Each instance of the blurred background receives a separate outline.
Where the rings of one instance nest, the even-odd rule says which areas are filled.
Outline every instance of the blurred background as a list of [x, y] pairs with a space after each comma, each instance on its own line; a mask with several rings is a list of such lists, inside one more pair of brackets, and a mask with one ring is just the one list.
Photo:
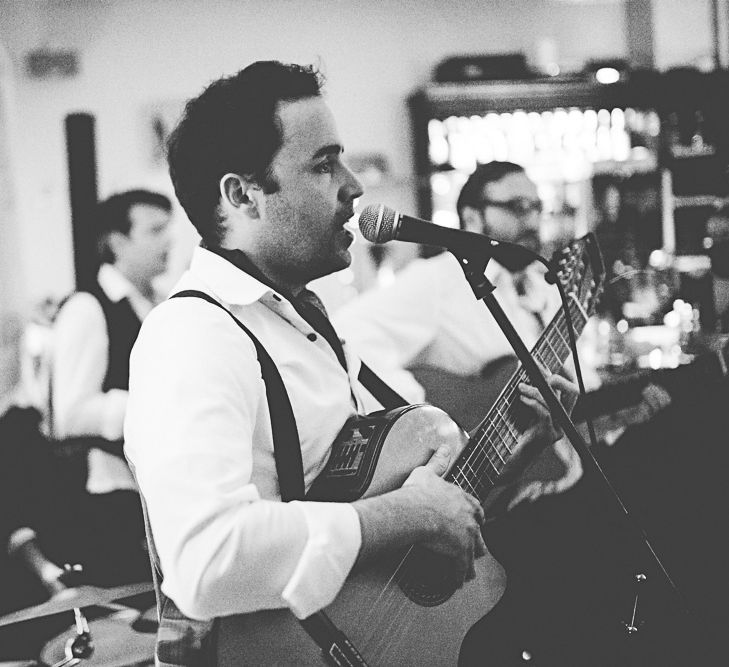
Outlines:
[[[630, 271], [607, 299], [613, 319], [660, 325], [677, 297], [697, 308], [709, 293], [700, 280], [709, 268], [705, 223], [727, 195], [727, 3], [721, 0], [477, 0], [361, 3], [350, 0], [269, 0], [197, 2], [185, 0], [0, 0], [0, 397], [5, 397], [19, 378], [18, 344], [25, 325], [94, 272], [87, 211], [91, 202], [132, 186], [172, 193], [163, 155], [164, 140], [186, 100], [217, 76], [233, 73], [253, 60], [269, 58], [319, 64], [328, 78], [328, 98], [346, 144], [346, 155], [367, 187], [360, 206], [376, 201], [447, 225], [455, 223], [454, 195], [477, 161], [508, 159], [525, 165], [545, 204], [542, 238], [553, 245], [588, 230], [598, 230], [611, 277]], [[418, 248], [389, 246], [373, 251], [360, 239], [353, 268], [322, 289], [335, 305], [406, 264]], [[184, 268], [196, 236], [180, 208], [176, 210], [172, 262], [160, 289], [168, 287]], [[652, 307], [641, 297], [648, 283]]]

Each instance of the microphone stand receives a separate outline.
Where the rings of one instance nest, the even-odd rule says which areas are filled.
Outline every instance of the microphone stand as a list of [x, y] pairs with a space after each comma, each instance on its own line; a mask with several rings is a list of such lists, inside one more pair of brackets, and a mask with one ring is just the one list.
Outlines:
[[[538, 389], [545, 401], [553, 419], [562, 429], [564, 433], [577, 452], [585, 468], [604, 484], [609, 494], [631, 530], [638, 533], [652, 560], [675, 594], [685, 615], [689, 615], [689, 610], [681, 593], [650, 543], [644, 530], [635, 522], [594, 456], [545, 378], [534, 359], [493, 294], [496, 288], [485, 276], [486, 267], [491, 258], [491, 253], [485, 252], [482, 245], [468, 253], [448, 249], [459, 262], [466, 278], [476, 298], [484, 303], [503, 332], [534, 387]], [[633, 614], [632, 620], [624, 624], [628, 635], [636, 634], [638, 628]], [[644, 581], [646, 575], [638, 574], [635, 580]]]

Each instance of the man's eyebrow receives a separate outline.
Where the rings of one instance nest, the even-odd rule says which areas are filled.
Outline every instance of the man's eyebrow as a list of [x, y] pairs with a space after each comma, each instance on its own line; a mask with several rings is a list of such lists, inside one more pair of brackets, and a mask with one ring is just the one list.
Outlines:
[[337, 143], [333, 144], [326, 145], [317, 150], [312, 157], [313, 161], [321, 157], [332, 154], [340, 154], [344, 152], [343, 146]]

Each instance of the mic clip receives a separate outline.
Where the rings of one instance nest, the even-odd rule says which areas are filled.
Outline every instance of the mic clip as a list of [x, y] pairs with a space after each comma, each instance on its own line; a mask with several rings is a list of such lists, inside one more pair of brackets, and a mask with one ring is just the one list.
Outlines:
[[449, 248], [449, 252], [457, 259], [472, 290], [476, 298], [480, 300], [486, 295], [494, 291], [495, 287], [488, 279], [485, 274], [488, 263], [492, 257], [491, 252], [483, 253], [481, 247], [477, 247], [467, 253], [462, 251], [456, 251]]

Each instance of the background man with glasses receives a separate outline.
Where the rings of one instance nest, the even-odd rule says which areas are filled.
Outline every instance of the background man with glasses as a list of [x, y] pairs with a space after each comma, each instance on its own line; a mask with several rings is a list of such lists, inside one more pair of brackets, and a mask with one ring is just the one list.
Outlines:
[[[366, 362], [388, 379], [398, 378], [398, 388], [413, 403], [424, 399], [443, 408], [466, 428], [473, 428], [486, 413], [515, 368], [515, 358], [512, 348], [484, 304], [476, 300], [456, 259], [446, 252], [433, 257], [415, 260], [397, 274], [394, 283], [368, 291], [341, 307], [334, 315], [335, 326]], [[500, 240], [517, 243], [540, 253], [539, 228], [542, 206], [536, 187], [519, 164], [494, 161], [477, 167], [465, 183], [456, 202], [461, 228]], [[485, 274], [497, 290], [493, 293], [529, 349], [561, 305], [557, 289], [544, 281], [544, 267], [538, 263], [505, 266], [492, 259]], [[535, 499], [543, 494], [568, 489], [581, 475], [580, 460], [567, 442], [559, 445], [546, 470], [543, 465], [527, 473], [511, 498], [502, 500], [512, 506], [524, 499]], [[402, 378], [403, 370], [412, 372], [415, 381], [409, 394]]]

